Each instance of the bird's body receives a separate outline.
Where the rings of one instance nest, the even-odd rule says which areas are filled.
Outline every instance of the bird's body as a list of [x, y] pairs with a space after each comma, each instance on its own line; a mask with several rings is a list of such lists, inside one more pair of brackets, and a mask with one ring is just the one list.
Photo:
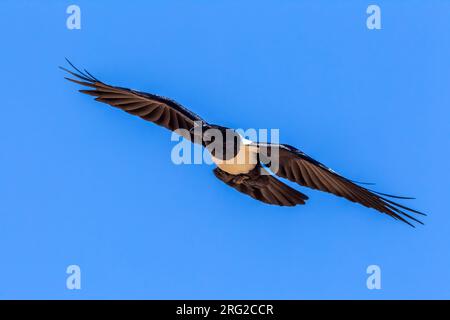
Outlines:
[[251, 141], [243, 139], [243, 143], [238, 152], [233, 158], [229, 159], [223, 159], [217, 158], [211, 155], [212, 161], [222, 170], [230, 174], [238, 175], [239, 174], [246, 174], [253, 170], [256, 166], [258, 162], [258, 148]]
[[[400, 220], [412, 226], [408, 219], [421, 223], [418, 219], [410, 214], [424, 214], [416, 210], [406, 207], [387, 198], [409, 198], [388, 195], [370, 190], [344, 177], [290, 145], [253, 142], [245, 139], [233, 130], [225, 127], [210, 124], [191, 111], [170, 99], [152, 94], [106, 84], [93, 77], [88, 71], [83, 72], [69, 63], [78, 73], [62, 68], [78, 79], [65, 78], [71, 81], [92, 89], [79, 91], [83, 93], [95, 96], [97, 101], [103, 102], [178, 133], [193, 143], [199, 143], [211, 153], [211, 158], [217, 166], [213, 171], [216, 177], [228, 185], [239, 191], [267, 204], [283, 206], [293, 206], [304, 204], [309, 197], [280, 181], [277, 177], [284, 178], [303, 186], [333, 194], [361, 204]], [[277, 166], [268, 166], [276, 158]]]

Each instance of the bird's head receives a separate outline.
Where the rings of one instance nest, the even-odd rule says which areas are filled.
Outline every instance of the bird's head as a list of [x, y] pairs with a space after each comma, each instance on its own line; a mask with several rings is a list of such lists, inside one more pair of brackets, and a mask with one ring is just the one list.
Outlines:
[[232, 158], [236, 156], [242, 144], [242, 139], [240, 135], [233, 129], [217, 125], [204, 124], [190, 129], [190, 133], [197, 139], [201, 139], [203, 144], [211, 154], [215, 157], [223, 160], [227, 160]]

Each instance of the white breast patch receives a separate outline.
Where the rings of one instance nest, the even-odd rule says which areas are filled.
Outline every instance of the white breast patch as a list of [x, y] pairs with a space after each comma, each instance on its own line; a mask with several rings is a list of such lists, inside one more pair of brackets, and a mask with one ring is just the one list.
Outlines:
[[225, 160], [218, 159], [211, 155], [213, 162], [222, 170], [228, 173], [236, 175], [239, 174], [247, 173], [253, 169], [254, 169], [257, 163], [257, 149], [255, 146], [251, 146], [244, 141], [244, 145], [240, 149], [238, 153], [235, 157], [231, 159]]

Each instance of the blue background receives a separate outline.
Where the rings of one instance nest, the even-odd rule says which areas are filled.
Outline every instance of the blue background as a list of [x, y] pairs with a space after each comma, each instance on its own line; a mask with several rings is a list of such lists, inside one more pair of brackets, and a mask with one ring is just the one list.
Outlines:
[[[0, 165], [0, 298], [209, 298], [318, 298], [335, 299], [450, 298], [450, 215], [448, 211], [450, 86], [450, 3], [446, 1], [375, 1], [382, 9], [382, 30], [366, 29], [366, 7], [373, 2], [353, 1], [76, 1], [82, 12], [82, 30], [67, 30], [66, 23], [68, 1], [7, 1], [0, 3], [1, 70]], [[311, 197], [307, 204], [292, 209], [265, 205], [238, 193], [215, 178], [209, 165], [174, 165], [170, 158], [171, 149], [170, 132], [77, 93], [78, 86], [65, 81], [57, 65], [65, 65], [64, 56], [109, 83], [172, 97], [213, 123], [240, 128], [280, 128], [282, 142], [292, 144], [353, 180], [376, 181], [378, 191], [414, 196], [418, 199], [402, 202], [429, 213], [424, 226], [413, 229], [382, 214], [328, 194], [300, 188]], [[82, 290], [66, 290], [66, 268], [73, 263], [82, 267]], [[382, 290], [368, 290], [366, 268], [374, 263], [382, 269]]]

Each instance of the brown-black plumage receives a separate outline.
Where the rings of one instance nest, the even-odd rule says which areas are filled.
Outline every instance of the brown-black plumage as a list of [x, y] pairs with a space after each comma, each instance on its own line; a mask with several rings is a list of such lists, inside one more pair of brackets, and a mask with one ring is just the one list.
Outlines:
[[394, 218], [398, 219], [411, 225], [405, 218], [406, 217], [422, 224], [423, 223], [405, 211], [424, 215], [424, 213], [418, 211], [404, 206], [388, 199], [386, 197], [409, 199], [412, 198], [394, 196], [380, 193], [367, 189], [348, 179], [338, 174], [334, 171], [326, 166], [310, 157], [301, 151], [289, 145], [277, 144], [269, 144], [259, 143], [260, 155], [264, 162], [268, 162], [268, 158], [263, 155], [270, 156], [274, 151], [278, 152], [279, 160], [279, 165], [278, 170], [274, 172], [276, 175], [310, 188], [331, 193], [333, 194], [361, 204], [369, 208], [373, 208]]
[[93, 76], [86, 70], [83, 72], [78, 69], [69, 61], [68, 62], [79, 74], [61, 67], [65, 71], [78, 79], [75, 79], [66, 77], [66, 79], [75, 83], [92, 88], [88, 90], [78, 90], [82, 93], [94, 96], [96, 101], [103, 102], [149, 121], [173, 131], [180, 129], [180, 133], [186, 138], [192, 140], [192, 135], [186, 133], [194, 127], [194, 122], [199, 122], [206, 123], [202, 118], [169, 98], [125, 88], [105, 84]]
[[[355, 182], [344, 177], [293, 147], [281, 144], [249, 143], [234, 132], [230, 137], [238, 140], [239, 147], [230, 143], [228, 135], [224, 135], [223, 147], [227, 150], [221, 150], [224, 155], [229, 147], [235, 158], [227, 159], [225, 163], [215, 159], [217, 155], [215, 151], [209, 150], [210, 137], [205, 133], [201, 133], [200, 139], [196, 139], [194, 127], [198, 128], [199, 122], [202, 128], [213, 129], [220, 131], [233, 130], [228, 128], [209, 124], [200, 117], [171, 99], [152, 94], [106, 84], [96, 78], [86, 71], [82, 72], [69, 62], [76, 72], [61, 68], [76, 78], [66, 78], [68, 80], [89, 88], [78, 91], [95, 97], [97, 101], [106, 103], [173, 131], [177, 132], [193, 142], [199, 142], [212, 153], [213, 161], [219, 166], [213, 171], [216, 177], [235, 189], [265, 203], [282, 206], [294, 206], [305, 203], [308, 197], [287, 185], [268, 173], [263, 167], [268, 165], [275, 149], [278, 153], [278, 169], [272, 172], [276, 175], [310, 188], [334, 194], [386, 214], [413, 226], [409, 219], [422, 223], [411, 214], [425, 214], [387, 199], [387, 197], [409, 199], [411, 198], [393, 196], [373, 191], [359, 185]], [[245, 155], [258, 160], [254, 163], [234, 164], [233, 159], [238, 159], [240, 155]]]
[[255, 199], [270, 204], [282, 206], [295, 206], [300, 204], [304, 204], [308, 197], [300, 192], [283, 183], [267, 172], [261, 165], [257, 165], [255, 168], [246, 174], [235, 175], [227, 173], [219, 168], [215, 168], [214, 171], [215, 176], [230, 186], [243, 193], [249, 195]]

